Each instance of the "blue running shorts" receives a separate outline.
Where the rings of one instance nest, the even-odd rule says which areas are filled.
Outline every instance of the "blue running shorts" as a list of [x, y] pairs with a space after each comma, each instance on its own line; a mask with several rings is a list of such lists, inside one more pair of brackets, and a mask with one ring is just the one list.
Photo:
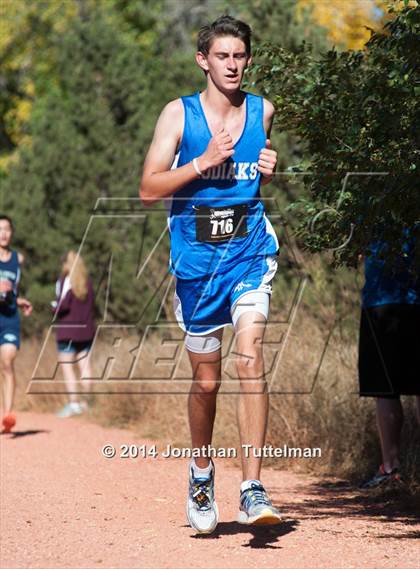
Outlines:
[[0, 345], [7, 344], [11, 344], [15, 345], [18, 350], [20, 346], [20, 322], [19, 315], [11, 317], [7, 317], [0, 314]]
[[271, 294], [272, 290], [271, 282], [277, 270], [277, 262], [275, 256], [256, 256], [256, 257], [239, 262], [234, 268], [224, 272], [220, 271], [208, 276], [195, 279], [176, 279], [176, 288], [174, 298], [174, 309], [176, 318], [181, 329], [191, 335], [203, 335], [223, 327], [232, 323], [232, 310], [235, 304], [240, 298], [248, 293], [257, 291]]

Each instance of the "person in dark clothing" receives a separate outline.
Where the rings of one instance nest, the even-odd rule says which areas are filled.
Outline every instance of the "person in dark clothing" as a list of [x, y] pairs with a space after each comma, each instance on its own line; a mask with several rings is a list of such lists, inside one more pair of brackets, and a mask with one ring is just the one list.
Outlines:
[[378, 242], [371, 246], [370, 253], [365, 260], [365, 283], [362, 293], [362, 307], [359, 344], [359, 373], [360, 395], [376, 398], [377, 423], [380, 439], [382, 455], [382, 462], [376, 474], [361, 483], [360, 488], [369, 489], [400, 480], [400, 438], [404, 418], [400, 395], [411, 395], [416, 397], [417, 417], [420, 424], [420, 357], [419, 342], [420, 320], [420, 276], [417, 266], [415, 271], [413, 249], [416, 240], [412, 237], [406, 240], [398, 268], [393, 273], [387, 270], [383, 257], [387, 250], [387, 243]]
[[[73, 251], [70, 251], [64, 256], [61, 275], [56, 284], [56, 294], [57, 300], [52, 303], [55, 313], [55, 322], [57, 346], [59, 354], [59, 362], [64, 364], [62, 366], [64, 378], [69, 396], [69, 401], [56, 415], [63, 418], [80, 414], [87, 409], [86, 399], [90, 389], [91, 367], [89, 354], [96, 332], [94, 320], [94, 293], [92, 283], [88, 275], [83, 259]], [[78, 395], [76, 370], [78, 366], [81, 377], [81, 383], [85, 398], [80, 401]]]
[[6, 215], [0, 214], [0, 370], [4, 379], [2, 384], [3, 390], [1, 429], [1, 433], [9, 433], [16, 423], [16, 414], [12, 411], [16, 386], [14, 362], [20, 347], [20, 321], [19, 308], [25, 317], [32, 313], [32, 304], [26, 299], [20, 296], [18, 292], [21, 275], [21, 270], [24, 260], [22, 253], [12, 250], [10, 246], [13, 235], [13, 224], [11, 218]]

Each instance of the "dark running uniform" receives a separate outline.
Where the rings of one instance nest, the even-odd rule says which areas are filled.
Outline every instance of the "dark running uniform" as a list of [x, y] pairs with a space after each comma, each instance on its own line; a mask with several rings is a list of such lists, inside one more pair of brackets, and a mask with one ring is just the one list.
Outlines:
[[414, 242], [409, 240], [404, 246], [405, 257], [401, 259], [401, 267], [397, 273], [393, 274], [385, 270], [385, 261], [379, 258], [379, 252], [383, 247], [386, 252], [386, 243], [376, 243], [371, 249], [371, 255], [365, 259], [365, 285], [362, 292], [362, 307], [359, 342], [359, 373], [360, 395], [381, 397], [396, 398], [402, 395], [420, 395], [420, 274], [411, 274], [410, 269], [413, 257], [411, 249]]
[[6, 294], [2, 294], [0, 300], [0, 345], [7, 344], [14, 344], [19, 350], [20, 344], [20, 317], [19, 310], [17, 306], [17, 297], [18, 289], [21, 273], [17, 250], [11, 250], [11, 255], [9, 260], [5, 262], [0, 260], [0, 280], [9, 280], [12, 284], [12, 291]]

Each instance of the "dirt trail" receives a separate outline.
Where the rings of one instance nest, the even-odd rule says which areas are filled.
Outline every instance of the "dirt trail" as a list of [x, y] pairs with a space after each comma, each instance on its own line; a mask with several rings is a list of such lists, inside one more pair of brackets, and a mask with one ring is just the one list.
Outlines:
[[105, 459], [100, 450], [106, 442], [115, 445], [153, 443], [137, 440], [130, 431], [103, 428], [79, 418], [60, 420], [51, 415], [20, 413], [16, 434], [1, 436], [1, 550], [0, 565], [2, 569], [65, 568], [77, 569], [104, 568], [242, 568], [281, 567], [380, 568], [419, 568], [418, 525], [414, 513], [377, 503], [342, 486], [311, 477], [265, 469], [263, 479], [275, 503], [285, 515], [285, 523], [269, 528], [247, 528], [236, 524], [240, 472], [223, 459], [217, 462], [216, 493], [222, 518], [218, 528], [211, 536], [197, 537], [186, 523], [184, 512], [187, 460], [165, 458]]

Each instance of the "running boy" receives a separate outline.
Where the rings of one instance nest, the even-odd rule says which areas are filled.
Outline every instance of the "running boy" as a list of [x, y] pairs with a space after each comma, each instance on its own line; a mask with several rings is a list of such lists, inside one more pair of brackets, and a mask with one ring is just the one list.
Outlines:
[[[221, 378], [221, 343], [224, 326], [233, 324], [235, 330], [238, 374], [240, 381], [240, 394], [238, 400], [238, 420], [241, 445], [249, 444], [256, 448], [264, 446], [268, 412], [268, 397], [264, 375], [262, 340], [268, 315], [271, 283], [277, 268], [278, 241], [260, 199], [260, 184], [270, 182], [278, 158], [269, 141], [274, 112], [273, 104], [261, 97], [240, 90], [244, 72], [251, 61], [251, 30], [247, 24], [226, 15], [199, 31], [196, 62], [206, 75], [206, 90], [170, 102], [163, 110], [157, 122], [153, 140], [145, 161], [139, 195], [146, 206], [162, 199], [166, 201], [171, 240], [170, 269], [176, 277], [174, 308], [180, 326], [186, 333], [186, 344], [192, 368], [193, 378], [188, 404], [190, 428], [193, 448], [211, 445], [216, 408], [216, 398]], [[218, 523], [218, 510], [214, 497], [214, 463], [207, 456], [201, 456], [190, 463], [187, 515], [190, 525], [200, 533], [211, 533]], [[240, 490], [239, 523], [278, 524], [281, 515], [272, 504], [260, 480], [261, 459], [242, 453], [243, 480]]]
[[13, 222], [7, 215], [0, 215], [0, 357], [1, 371], [4, 377], [3, 392], [2, 433], [9, 433], [16, 423], [16, 417], [12, 411], [16, 384], [14, 368], [14, 363], [20, 344], [20, 320], [18, 308], [20, 308], [25, 316], [29, 316], [33, 310], [30, 302], [24, 298], [18, 296], [18, 289], [21, 272], [21, 267], [24, 259], [22, 254], [10, 248], [13, 231]]

